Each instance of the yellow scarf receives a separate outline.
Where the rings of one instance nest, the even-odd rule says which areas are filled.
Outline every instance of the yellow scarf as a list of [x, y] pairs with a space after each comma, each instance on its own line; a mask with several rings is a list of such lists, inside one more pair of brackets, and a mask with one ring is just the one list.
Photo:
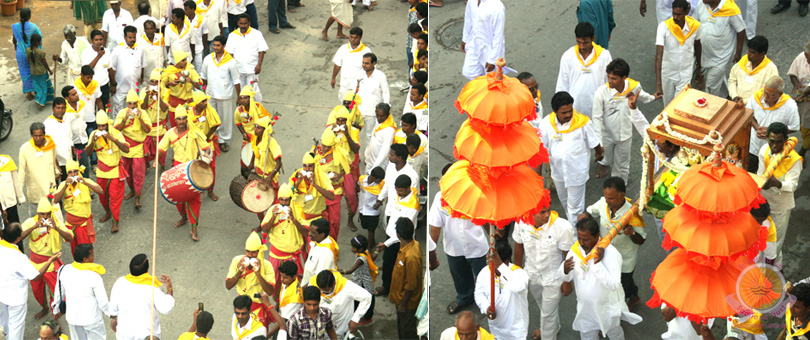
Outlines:
[[374, 130], [373, 133], [375, 133], [384, 129], [390, 127], [394, 128], [396, 131], [396, 126], [393, 120], [393, 116], [389, 114], [388, 118], [383, 122], [379, 124], [378, 125]]
[[558, 130], [556, 126], [556, 112], [552, 112], [549, 116], [550, 122], [552, 127], [556, 133], [568, 133], [584, 126], [588, 123], [590, 118], [582, 114], [575, 110], [574, 111], [573, 115], [570, 121], [570, 125], [568, 129], [561, 131]]
[[162, 35], [158, 33], [155, 33], [155, 38], [154, 42], [149, 40], [146, 34], [142, 35], [143, 40], [149, 43], [150, 45], [155, 46], [164, 46], [164, 39]]
[[[637, 227], [645, 227], [645, 224], [639, 213], [635, 213], [630, 219], [628, 223], [630, 226]], [[615, 224], [620, 222], [622, 216], [620, 216], [615, 220], [610, 217], [611, 215], [610, 208], [606, 205], [606, 215], [611, 224]], [[628, 203], [632, 201], [628, 198], [625, 198]]]
[[726, 0], [722, 8], [721, 8], [715, 13], [708, 5], [707, 8], [709, 12], [712, 17], [728, 17], [741, 14], [740, 10], [733, 0]]
[[689, 28], [689, 32], [687, 36], [684, 37], [683, 30], [680, 26], [675, 23], [673, 17], [665, 21], [665, 24], [672, 34], [679, 42], [681, 46], [697, 31], [700, 25], [699, 21], [689, 16], [685, 16], [685, 25]]
[[296, 303], [303, 304], [303, 299], [301, 293], [301, 289], [300, 289], [297, 277], [290, 285], [283, 289], [283, 296], [279, 304], [280, 307], [283, 307], [291, 303]]
[[749, 75], [752, 76], [756, 74], [763, 69], [771, 62], [770, 60], [766, 55], [757, 67], [750, 71], [748, 71], [747, 65], [749, 61], [748, 58], [748, 54], [742, 56], [739, 62], [738, 61], [738, 66]]
[[50, 118], [51, 118], [59, 122], [60, 123], [64, 122], [63, 121], [63, 119], [56, 118], [55, 116], [51, 115], [47, 117]]
[[593, 56], [590, 61], [586, 65], [581, 55], [579, 52], [579, 50], [578, 46], [575, 46], [575, 53], [579, 61], [583, 67], [585, 67], [589, 66], [595, 62], [596, 62], [601, 53], [604, 51], [604, 48], [595, 43], [592, 43], [593, 47]]
[[[791, 150], [787, 157], [784, 157], [777, 168], [775, 170], [773, 176], [778, 178], [784, 176], [792, 167], [797, 161], [802, 161], [803, 159], [794, 151], [796, 150]], [[765, 154], [764, 159], [764, 163], [766, 167], [770, 165], [771, 151], [770, 147], [768, 147]]]
[[[334, 276], [336, 281], [334, 291], [329, 295], [320, 294], [326, 299], [330, 299], [337, 295], [345, 286], [348, 280], [344, 277], [338, 272], [332, 269], [328, 269]], [[311, 286], [318, 287], [317, 282], [317, 275], [311, 278], [310, 283]]]
[[428, 107], [428, 103], [425, 101], [420, 102], [419, 104], [415, 106], [409, 101], [409, 105], [412, 110], [418, 110], [427, 109]]
[[55, 149], [55, 144], [53, 140], [49, 135], [45, 135], [44, 137], [46, 141], [45, 145], [41, 148], [37, 146], [36, 145], [33, 139], [33, 138], [29, 141], [36, 151], [43, 151], [41, 152], [49, 151]]
[[121, 46], [129, 49], [133, 49], [133, 50], [138, 46], [137, 43], [136, 43], [132, 45], [134, 46], [130, 47], [124, 43], [119, 43], [120, 44], [117, 46]]
[[171, 30], [177, 35], [179, 39], [183, 38], [191, 29], [191, 25], [187, 17], [184, 17], [184, 29], [182, 33], [177, 31], [177, 26], [172, 23], [170, 26]]
[[365, 44], [361, 42], [357, 48], [352, 50], [351, 43], [348, 43], [347, 45], [349, 49], [349, 53], [353, 53], [360, 52], [364, 49], [365, 49], [366, 45]]
[[373, 195], [379, 195], [380, 192], [384, 185], [384, 180], [381, 180], [379, 184], [373, 185], [366, 185], [366, 181], [364, 180], [369, 176], [365, 175], [361, 175], [359, 179], [364, 189], [368, 192]]
[[763, 334], [764, 332], [763, 327], [761, 321], [762, 314], [755, 311], [745, 322], [739, 323], [737, 318], [735, 317], [730, 320], [733, 322], [734, 327], [749, 333], [754, 334]]
[[[787, 102], [787, 100], [791, 98], [790, 96], [783, 92], [778, 102], [772, 106], [766, 108], [762, 103], [761, 99], [764, 94], [764, 87], [754, 93], [754, 98], [757, 103], [764, 110], [770, 111], [777, 109]], [[762, 66], [762, 64], [759, 65]]]
[[314, 244], [318, 247], [323, 247], [329, 249], [333, 254], [335, 263], [337, 264], [339, 253], [339, 247], [334, 239], [330, 236], [327, 238], [332, 241], [329, 243], [322, 242], [316, 243]]
[[9, 172], [17, 170], [17, 167], [15, 163], [11, 157], [7, 155], [0, 155], [0, 172]]
[[[580, 259], [582, 264], [585, 264], [596, 256], [596, 253], [593, 248], [587, 256], [588, 257], [583, 257], [580, 251], [580, 248], [579, 241], [576, 241], [571, 248], [574, 254]], [[600, 240], [597, 240], [597, 245], [599, 241]]]
[[265, 326], [259, 321], [257, 316], [253, 313], [251, 313], [251, 323], [249, 328], [244, 331], [240, 333], [239, 331], [238, 320], [234, 318], [234, 334], [237, 334], [236, 339], [240, 340], [242, 339], [246, 339], [246, 337], [259, 329], [260, 328]]
[[367, 263], [368, 263], [370, 273], [374, 282], [376, 282], [376, 279], [378, 275], [378, 267], [373, 261], [367, 249], [366, 251], [362, 253], [358, 253], [358, 256], [360, 256], [365, 258]]
[[[138, 276], [134, 276], [130, 274], [126, 275], [125, 278], [128, 281], [135, 284], [144, 285], [149, 285], [149, 286], [153, 285], [152, 280], [152, 276], [147, 273]], [[154, 287], [158, 287], [162, 285], [156, 278], [154, 282]]]
[[413, 156], [409, 156], [413, 158], [414, 158], [418, 156], [424, 151], [424, 147], [422, 146], [420, 146], [418, 150], [415, 152]]
[[85, 102], [81, 100], [79, 100], [78, 102], [77, 100], [78, 106], [78, 108], [74, 110], [72, 106], [68, 103], [66, 106], [66, 112], [69, 113], [74, 113], [81, 112], [85, 106]]
[[0, 239], [0, 246], [15, 250], [21, 253], [22, 253], [19, 248], [15, 245], [9, 243], [9, 242]]
[[216, 60], [216, 54], [212, 52], [212, 59], [214, 63], [217, 67], [220, 67], [226, 63], [232, 60], [233, 58], [226, 50], [225, 52], [224, 50], [222, 59], [219, 61]]
[[203, 10], [201, 5], [205, 5], [203, 0], [200, 0], [196, 2], [196, 7], [195, 12], [197, 15], [201, 15], [205, 16], [205, 15], [213, 6], [214, 5], [214, 1], [212, 0], [208, 6], [205, 7], [208, 7], [204, 9]]
[[[558, 217], [559, 216], [557, 212], [552, 210], [550, 213], [549, 221], [548, 221], [546, 225], [550, 227], [552, 225], [553, 225]], [[544, 229], [543, 226], [537, 227], [532, 227], [537, 231]]]
[[94, 93], [98, 86], [98, 82], [95, 80], [91, 80], [89, 84], [85, 86], [81, 79], [81, 78], [74, 80], [74, 85], [77, 89], [79, 91], [83, 93], [86, 97], [90, 97]]
[[106, 272], [106, 270], [102, 265], [94, 263], [85, 263], [73, 262], [72, 265], [75, 269], [82, 270], [89, 270], [97, 273], [100, 275], [104, 275]]
[[[238, 28], [234, 31], [233, 32], [238, 35], [244, 37], [251, 32], [252, 28], [250, 27], [249, 26], [244, 34], [241, 33], [241, 29]], [[238, 1], [237, 3], [239, 3]]]
[[800, 336], [806, 334], [810, 331], [810, 322], [806, 322], [805, 326], [794, 333], [792, 333], [792, 324], [793, 322], [789, 304], [785, 314], [786, 324], [786, 331], [788, 336], [792, 338]]
[[774, 222], [770, 216], [768, 216], [767, 219], [770, 223], [769, 227], [768, 228], [768, 235], [766, 241], [767, 242], [775, 242], [777, 241], [776, 230]]
[[[482, 340], [495, 340], [495, 337], [484, 329], [479, 327], [479, 339]], [[459, 340], [458, 331], [456, 331], [455, 338], [457, 340]]]
[[[630, 78], [626, 78], [628, 83], [623, 92], [615, 94], [614, 97], [620, 97], [625, 96], [633, 90], [634, 90], [636, 86], [638, 86], [639, 82], [634, 80]], [[610, 88], [609, 82], [605, 84]]]
[[399, 195], [396, 196], [396, 203], [399, 205], [409, 208], [417, 210], [419, 210], [420, 206], [419, 203], [418, 198], [413, 189], [412, 187], [410, 197], [407, 201], [401, 201]]

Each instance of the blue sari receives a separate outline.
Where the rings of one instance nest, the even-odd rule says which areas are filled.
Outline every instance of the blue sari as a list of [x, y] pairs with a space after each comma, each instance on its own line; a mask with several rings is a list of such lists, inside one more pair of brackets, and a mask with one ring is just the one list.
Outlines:
[[35, 91], [34, 84], [30, 69], [28, 58], [25, 52], [30, 46], [30, 37], [34, 34], [38, 34], [42, 37], [42, 33], [38, 27], [38, 26], [30, 22], [26, 22], [24, 32], [26, 39], [23, 39], [22, 25], [19, 21], [11, 26], [13, 35], [17, 42], [16, 57], [20, 75], [23, 83], [23, 93], [27, 93]]

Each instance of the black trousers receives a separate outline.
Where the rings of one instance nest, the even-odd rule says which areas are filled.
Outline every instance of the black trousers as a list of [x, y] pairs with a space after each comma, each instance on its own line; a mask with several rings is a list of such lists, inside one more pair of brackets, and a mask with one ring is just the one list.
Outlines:
[[755, 174], [757, 173], [759, 160], [757, 155], [749, 153], [748, 162], [746, 169], [747, 171]]
[[633, 277], [634, 271], [629, 273], [621, 273], [621, 281], [623, 289], [625, 294], [625, 298], [627, 299], [638, 296], [638, 287], [635, 283]]
[[417, 332], [417, 325], [419, 320], [416, 317], [416, 309], [411, 310], [407, 310], [404, 315], [399, 315], [397, 312], [397, 319], [398, 333], [399, 339], [419, 339]]
[[97, 110], [106, 109], [106, 106], [109, 105], [110, 101], [110, 88], [109, 83], [100, 87], [102, 94], [100, 98], [105, 108], [97, 108]]
[[396, 263], [396, 259], [400, 248], [400, 243], [398, 242], [393, 245], [385, 248], [383, 255], [383, 274], [382, 272], [383, 280], [383, 288], [387, 291], [390, 289], [392, 273]]
[[[797, 3], [801, 5], [808, 5], [809, 2], [810, 4], [810, 0], [797, 0]], [[780, 5], [781, 4], [784, 4], [790, 6], [791, 0], [779, 0]]]

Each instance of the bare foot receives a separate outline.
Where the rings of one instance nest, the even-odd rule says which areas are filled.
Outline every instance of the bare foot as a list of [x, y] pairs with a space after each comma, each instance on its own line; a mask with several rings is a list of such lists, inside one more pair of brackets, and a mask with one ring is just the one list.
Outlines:
[[38, 320], [44, 317], [49, 311], [50, 310], [46, 307], [42, 307], [44, 308], [39, 312], [35, 314], [35, 320]]
[[301, 3], [297, 6], [300, 7], [306, 7], [306, 5], [302, 3]]
[[352, 218], [349, 218], [348, 221], [348, 225], [350, 229], [352, 232], [356, 232], [358, 229], [354, 223]]
[[181, 216], [183, 217], [172, 225], [176, 228], [182, 226], [188, 222], [188, 220], [186, 216]]
[[350, 37], [345, 35], [345, 34], [337, 34], [336, 38], [337, 37], [339, 39], [347, 39]]
[[117, 233], [119, 230], [119, 226], [118, 222], [113, 220], [113, 225], [111, 231], [111, 233]]
[[34, 98], [34, 96], [32, 92], [28, 92], [27, 94], [26, 92], [26, 96], [27, 100], [33, 100]]
[[296, 12], [294, 8], [289, 8], [289, 10], [288, 8], [289, 12], [294, 13]]
[[541, 330], [539, 329], [537, 329], [533, 331], [532, 336], [533, 339], [540, 339], [541, 337]]
[[608, 174], [609, 167], [601, 164], [599, 164], [598, 169], [596, 174], [596, 178], [602, 178], [607, 176]]
[[124, 196], [124, 200], [128, 200], [135, 196], [135, 191], [133, 190], [132, 189], [129, 193]]
[[216, 201], [220, 198], [212, 191], [208, 191], [208, 197], [212, 199], [214, 201]]
[[327, 41], [329, 41], [328, 37], [327, 32], [325, 29], [323, 32], [322, 30], [322, 40]]
[[106, 215], [103, 216], [99, 221], [100, 223], [104, 223], [105, 222], [111, 218], [111, 212], [107, 211]]
[[199, 240], [199, 238], [197, 234], [197, 230], [196, 226], [194, 227], [193, 227], [190, 233], [191, 234], [191, 238], [196, 242], [200, 241]]
[[142, 208], [142, 205], [140, 201], [140, 196], [136, 196], [135, 201], [135, 208]]
[[366, 6], [367, 11], [372, 11], [373, 9], [373, 7], [371, 6]]

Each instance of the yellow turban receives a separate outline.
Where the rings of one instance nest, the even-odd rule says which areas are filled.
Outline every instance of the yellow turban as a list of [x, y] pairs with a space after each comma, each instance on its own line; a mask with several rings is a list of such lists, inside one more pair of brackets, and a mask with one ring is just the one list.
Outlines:
[[303, 157], [302, 163], [305, 164], [314, 164], [315, 162], [314, 156], [309, 152], [306, 152], [304, 156]]
[[335, 145], [335, 137], [336, 137], [333, 131], [332, 130], [328, 128], [324, 130], [320, 139], [320, 143], [325, 146], [329, 146], [330, 147]]
[[335, 116], [335, 119], [338, 119], [343, 118], [348, 120], [349, 119], [351, 115], [347, 108], [345, 106], [339, 105], [332, 110]]
[[206, 95], [204, 92], [200, 91], [193, 91], [192, 98], [192, 103], [189, 104], [189, 106], [195, 106], [201, 102], [205, 100], [211, 99], [210, 98], [210, 96]]
[[185, 52], [181, 50], [174, 50], [172, 51], [174, 58], [175, 64], [177, 64], [190, 56]]
[[293, 194], [291, 187], [288, 183], [284, 183], [286, 184], [281, 185], [278, 192], [278, 198], [290, 198]]
[[85, 168], [84, 166], [80, 166], [78, 162], [76, 161], [70, 160], [72, 161], [68, 161], [66, 165], [66, 171], [72, 171], [77, 170], [81, 172], [84, 172]]
[[130, 89], [127, 94], [126, 98], [126, 102], [129, 103], [129, 102], [133, 102], [137, 103], [139, 101], [139, 97], [135, 89]]
[[109, 123], [109, 118], [107, 114], [104, 110], [99, 110], [96, 114], [96, 124], [99, 125], [104, 125]]
[[267, 249], [267, 247], [262, 244], [261, 239], [258, 233], [252, 231], [250, 235], [247, 239], [245, 245], [245, 249], [248, 251], [263, 251]]
[[243, 87], [242, 86], [239, 96], [249, 96], [252, 98], [255, 93], [254, 91], [253, 93], [251, 86], [249, 85], [247, 85]]
[[49, 200], [48, 199], [43, 197], [40, 200], [37, 207], [37, 213], [48, 213], [52, 212], [52, 206]]
[[271, 119], [268, 115], [257, 120], [256, 124], [266, 129], [271, 126]]
[[160, 80], [160, 73], [159, 69], [155, 68], [156, 69], [153, 69], [150, 75], [150, 80]]
[[357, 106], [361, 104], [361, 98], [358, 94], [356, 97], [354, 91], [349, 91], [344, 94], [343, 101], [350, 101], [354, 100]]
[[178, 105], [175, 110], [175, 118], [178, 118], [187, 117], [187, 111], [184, 105]]

